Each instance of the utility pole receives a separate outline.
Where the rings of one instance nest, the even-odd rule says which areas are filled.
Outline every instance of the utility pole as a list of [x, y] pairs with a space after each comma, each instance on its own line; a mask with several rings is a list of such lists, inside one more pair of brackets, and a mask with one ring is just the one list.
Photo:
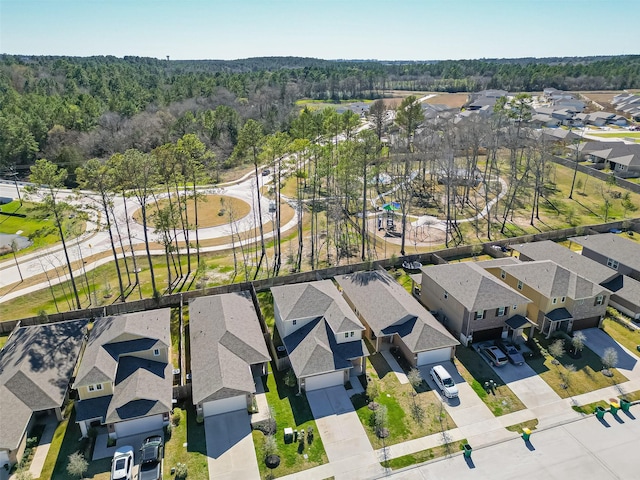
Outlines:
[[16, 189], [19, 201], [20, 201], [20, 205], [22, 206], [22, 201], [20, 193], [17, 182], [17, 173], [15, 170], [15, 166], [10, 166], [9, 169], [9, 175], [13, 176]]
[[[579, 139], [578, 138], [578, 142], [575, 146], [576, 153], [574, 169], [573, 177], [571, 187], [570, 194], [568, 198], [572, 199], [573, 192], [577, 174], [579, 155], [579, 149], [580, 143], [582, 139], [582, 135], [584, 134], [584, 126]], [[572, 130], [570, 129], [569, 133], [572, 133]]]

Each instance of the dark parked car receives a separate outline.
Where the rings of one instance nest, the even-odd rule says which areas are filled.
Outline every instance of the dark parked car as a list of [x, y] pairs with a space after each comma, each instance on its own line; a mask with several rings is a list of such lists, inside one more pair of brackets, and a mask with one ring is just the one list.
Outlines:
[[153, 436], [145, 439], [141, 448], [140, 465], [138, 480], [162, 480], [162, 470], [163, 440], [161, 436]]
[[508, 362], [508, 358], [498, 347], [494, 346], [489, 346], [481, 349], [481, 351], [490, 362], [496, 367], [504, 365]]
[[524, 357], [512, 343], [509, 343], [499, 340], [496, 341], [496, 345], [507, 357], [510, 363], [514, 365], [524, 365]]

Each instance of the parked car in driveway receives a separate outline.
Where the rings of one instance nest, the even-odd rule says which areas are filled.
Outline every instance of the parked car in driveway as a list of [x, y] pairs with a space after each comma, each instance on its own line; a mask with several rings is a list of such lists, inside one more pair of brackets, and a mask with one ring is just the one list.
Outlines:
[[505, 365], [509, 361], [507, 357], [498, 347], [494, 346], [488, 346], [481, 349], [482, 354], [496, 367]]
[[138, 480], [161, 480], [162, 476], [162, 471], [163, 440], [161, 436], [153, 436], [145, 439], [141, 448], [140, 463], [140, 467], [138, 476]]
[[513, 344], [498, 340], [495, 345], [507, 356], [509, 362], [515, 365], [524, 365], [524, 357]]
[[110, 480], [132, 480], [132, 472], [134, 460], [134, 451], [132, 446], [121, 446], [115, 452], [112, 461], [111, 473]]
[[438, 387], [443, 393], [447, 398], [454, 398], [458, 396], [458, 389], [448, 371], [441, 365], [435, 365], [430, 371], [430, 375]]

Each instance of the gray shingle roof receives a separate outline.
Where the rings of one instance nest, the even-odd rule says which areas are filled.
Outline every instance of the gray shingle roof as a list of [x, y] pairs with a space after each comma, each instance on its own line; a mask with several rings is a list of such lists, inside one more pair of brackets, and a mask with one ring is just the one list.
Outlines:
[[630, 277], [623, 275], [618, 275], [617, 277], [609, 282], [603, 284], [604, 287], [613, 292], [612, 295], [614, 302], [617, 297], [635, 305], [640, 305], [640, 282]]
[[400, 336], [407, 347], [414, 353], [458, 345], [459, 343], [423, 306], [385, 271], [381, 270], [377, 270], [369, 272], [360, 272], [352, 274], [337, 276], [336, 281], [376, 335], [390, 335], [396, 333]]
[[609, 281], [617, 276], [617, 272], [597, 262], [554, 242], [549, 240], [528, 243], [515, 245], [511, 245], [512, 249], [520, 253], [533, 260], [550, 260], [579, 275], [590, 280], [595, 283], [602, 284]]
[[[426, 267], [422, 269], [424, 275], [430, 278], [444, 289], [450, 295], [463, 305], [470, 312], [488, 310], [506, 306], [530, 303], [529, 299], [490, 274], [482, 266], [483, 262], [461, 262], [449, 264]], [[486, 264], [487, 268], [496, 266], [492, 260]], [[507, 266], [506, 262], [500, 265]]]
[[255, 385], [250, 366], [269, 361], [270, 357], [249, 291], [221, 295], [202, 297], [192, 300], [189, 304], [192, 387], [194, 404], [249, 393], [255, 392]]
[[119, 355], [125, 353], [142, 349], [140, 343], [144, 343], [144, 349], [151, 349], [156, 345], [168, 348], [170, 344], [170, 309], [160, 309], [117, 316], [104, 317], [96, 319], [89, 336], [89, 340], [81, 361], [75, 383], [75, 387], [97, 383], [113, 381], [115, 378]]
[[615, 260], [636, 270], [640, 271], [640, 244], [637, 243], [623, 236], [611, 233], [603, 233], [603, 234], [575, 237], [571, 240], [582, 246], [602, 255]]
[[359, 340], [341, 343], [336, 342], [335, 337], [329, 324], [324, 319], [318, 318], [283, 339], [294, 373], [299, 378], [351, 368], [351, 360], [367, 355], [367, 351], [363, 341]]
[[286, 320], [316, 317], [324, 317], [335, 334], [364, 329], [361, 323], [330, 279], [311, 282], [275, 287], [271, 288], [274, 301], [277, 305], [282, 319]]
[[517, 265], [503, 266], [502, 269], [507, 273], [548, 298], [559, 297], [565, 296], [574, 299], [588, 298], [603, 293], [608, 292], [603, 287], [549, 260], [523, 262]]
[[15, 449], [20, 442], [33, 412], [60, 407], [64, 400], [70, 379], [76, 364], [86, 328], [87, 320], [75, 320], [66, 322], [19, 328], [0, 352], [0, 448]]

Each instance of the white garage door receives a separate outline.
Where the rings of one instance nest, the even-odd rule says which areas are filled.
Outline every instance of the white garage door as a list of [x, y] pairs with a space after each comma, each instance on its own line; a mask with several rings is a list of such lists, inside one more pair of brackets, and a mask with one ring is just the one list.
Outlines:
[[118, 438], [134, 435], [155, 430], [162, 429], [163, 425], [162, 414], [121, 422], [115, 424], [115, 430]]
[[213, 401], [203, 403], [203, 413], [205, 417], [238, 410], [247, 410], [247, 401], [245, 395], [241, 395]]
[[339, 371], [305, 378], [305, 390], [308, 391], [340, 385], [344, 385], [344, 375], [343, 371]]
[[424, 352], [418, 352], [417, 365], [420, 366], [435, 363], [447, 361], [451, 360], [451, 348], [446, 348], [442, 349], [438, 349]]

